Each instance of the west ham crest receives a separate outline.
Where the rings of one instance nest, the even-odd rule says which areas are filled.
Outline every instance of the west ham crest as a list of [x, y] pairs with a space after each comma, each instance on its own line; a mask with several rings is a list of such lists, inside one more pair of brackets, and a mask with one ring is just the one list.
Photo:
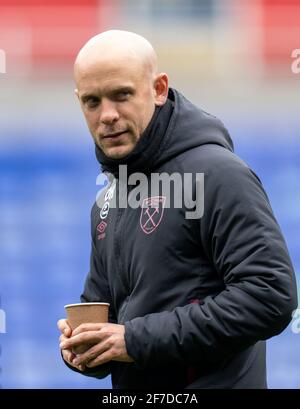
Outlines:
[[166, 197], [162, 196], [158, 196], [154, 197], [150, 197], [143, 200], [140, 219], [140, 225], [145, 234], [150, 234], [157, 228], [160, 223], [162, 219]]

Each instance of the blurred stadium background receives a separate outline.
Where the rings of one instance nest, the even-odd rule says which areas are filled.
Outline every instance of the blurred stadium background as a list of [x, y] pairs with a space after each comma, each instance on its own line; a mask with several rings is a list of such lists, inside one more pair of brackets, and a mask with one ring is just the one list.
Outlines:
[[[236, 152], [255, 170], [262, 180], [286, 239], [299, 280], [300, 268], [299, 234], [300, 228], [300, 134], [299, 97], [300, 73], [292, 72], [292, 51], [300, 48], [300, 0], [34, 0], [0, 0], [0, 48], [5, 56], [6, 73], [0, 73], [0, 306], [6, 313], [6, 333], [1, 333], [0, 383], [3, 388], [111, 388], [110, 378], [101, 381], [83, 377], [68, 370], [61, 361], [58, 347], [56, 321], [64, 315], [63, 304], [79, 300], [89, 261], [90, 208], [97, 192], [96, 180], [99, 170], [94, 154], [92, 143], [73, 92], [72, 66], [75, 55], [89, 37], [106, 29], [119, 28], [138, 32], [150, 40], [158, 51], [161, 70], [170, 73], [171, 84], [204, 109], [220, 117], [228, 128], [234, 141]], [[300, 388], [300, 373], [299, 334], [293, 333], [290, 325], [283, 334], [268, 341], [268, 382], [270, 388]]]

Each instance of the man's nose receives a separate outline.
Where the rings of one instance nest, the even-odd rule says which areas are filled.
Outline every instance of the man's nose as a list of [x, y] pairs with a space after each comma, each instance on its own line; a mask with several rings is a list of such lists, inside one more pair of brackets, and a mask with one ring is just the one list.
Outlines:
[[102, 100], [100, 114], [100, 122], [107, 125], [111, 124], [115, 122], [119, 119], [119, 114], [113, 102], [109, 101]]

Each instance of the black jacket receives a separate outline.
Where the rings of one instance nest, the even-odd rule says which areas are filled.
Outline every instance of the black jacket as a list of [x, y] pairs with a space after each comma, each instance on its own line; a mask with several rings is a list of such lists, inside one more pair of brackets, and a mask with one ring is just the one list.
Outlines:
[[[127, 162], [129, 175], [137, 171], [149, 174], [155, 172], [204, 174], [204, 215], [197, 219], [185, 219], [185, 208], [163, 208], [161, 200], [153, 225], [143, 208], [114, 208], [103, 204], [110, 199], [103, 192], [92, 210], [92, 242], [91, 265], [81, 300], [85, 302], [100, 301], [110, 302], [110, 321], [125, 324], [125, 339], [128, 352], [135, 362], [131, 363], [111, 362], [90, 371], [85, 374], [102, 378], [111, 372], [113, 388], [266, 388], [265, 340], [283, 331], [291, 320], [291, 313], [296, 307], [296, 288], [294, 272], [282, 234], [273, 214], [266, 194], [259, 179], [247, 165], [233, 153], [232, 143], [227, 131], [218, 119], [197, 108], [174, 89], [170, 89], [168, 103], [156, 111], [151, 122], [133, 152], [122, 161], [109, 160], [96, 148], [98, 158], [104, 169], [118, 176], [117, 165]], [[141, 191], [141, 202], [151, 195], [146, 191]], [[113, 193], [118, 197], [121, 181]]]

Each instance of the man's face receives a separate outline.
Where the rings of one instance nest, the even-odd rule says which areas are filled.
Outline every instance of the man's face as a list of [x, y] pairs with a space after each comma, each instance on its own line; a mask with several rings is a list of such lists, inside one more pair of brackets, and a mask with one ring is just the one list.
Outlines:
[[101, 64], [97, 63], [80, 70], [77, 74], [77, 94], [90, 131], [96, 144], [98, 145], [107, 157], [116, 159], [124, 157], [132, 151], [137, 143], [142, 133], [149, 123], [154, 112], [156, 100], [155, 91], [155, 80], [144, 67], [133, 61], [114, 62], [108, 61]]

